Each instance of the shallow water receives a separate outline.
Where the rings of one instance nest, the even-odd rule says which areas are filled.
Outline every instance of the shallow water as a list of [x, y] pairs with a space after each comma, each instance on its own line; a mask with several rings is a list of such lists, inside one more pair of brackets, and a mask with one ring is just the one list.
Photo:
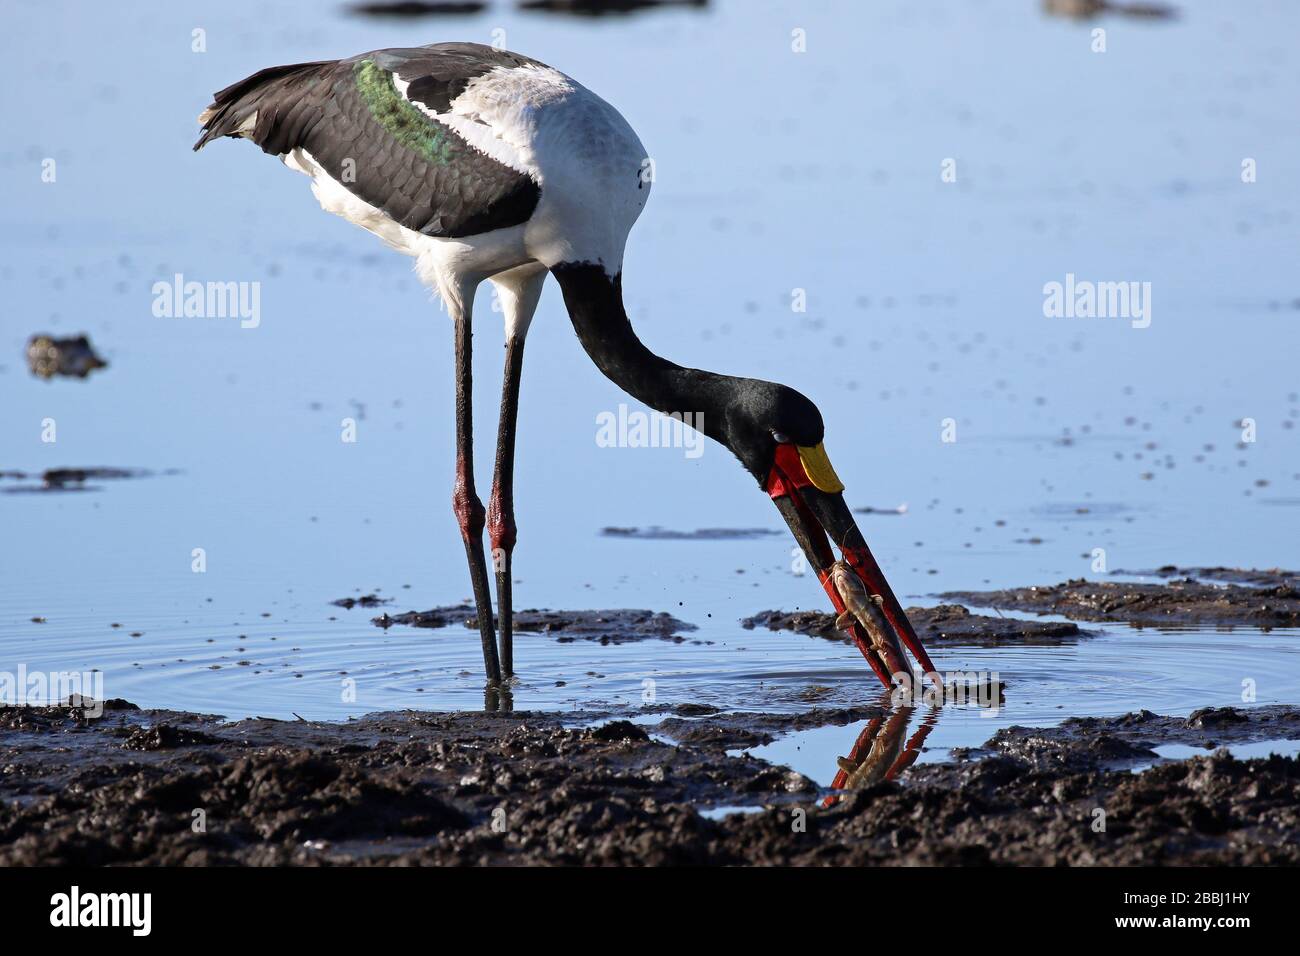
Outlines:
[[[1300, 630], [1290, 629], [1262, 633], [1252, 628], [1225, 630], [1206, 628], [1146, 629], [1119, 627], [1062, 648], [942, 648], [943, 670], [990, 669], [1007, 685], [1003, 707], [945, 706], [936, 714], [924, 707], [914, 710], [906, 735], [915, 733], [926, 716], [935, 721], [915, 762], [948, 759], [951, 748], [980, 746], [1004, 726], [1049, 726], [1068, 716], [1110, 716], [1144, 708], [1160, 714], [1183, 716], [1201, 707], [1294, 702], [1300, 694]], [[795, 733], [749, 752], [797, 770], [827, 786], [836, 773], [836, 757], [847, 755], [865, 724], [850, 727], [825, 727]]]
[[[1022, 585], [1092, 575], [1098, 547], [1109, 569], [1183, 565], [1295, 566], [1300, 473], [1295, 362], [1300, 335], [1295, 278], [1300, 69], [1289, 50], [1300, 7], [1185, 3], [1177, 20], [1067, 23], [1026, 3], [717, 4], [589, 22], [492, 7], [485, 15], [409, 22], [367, 21], [299, 0], [259, 6], [257, 19], [227, 3], [94, 7], [43, 0], [9, 5], [1, 43], [14, 80], [2, 87], [0, 289], [8, 306], [0, 330], [0, 470], [104, 465], [153, 471], [77, 493], [0, 494], [0, 670], [99, 670], [107, 693], [147, 706], [335, 720], [374, 709], [481, 707], [478, 638], [466, 630], [374, 629], [371, 609], [337, 610], [329, 601], [381, 589], [398, 611], [461, 602], [470, 589], [451, 511], [450, 326], [402, 260], [356, 228], [319, 212], [305, 182], [246, 144], [224, 142], [193, 156], [194, 118], [212, 91], [265, 65], [452, 38], [505, 41], [576, 76], [622, 109], [656, 160], [655, 194], [631, 239], [624, 278], [631, 315], [650, 347], [687, 364], [778, 379], [810, 393], [827, 418], [827, 445], [854, 505], [907, 512], [861, 516], [863, 530], [904, 601], [954, 589]], [[822, 605], [816, 581], [794, 575], [786, 536], [701, 540], [601, 535], [602, 528], [782, 528], [777, 514], [724, 450], [599, 448], [596, 417], [628, 401], [582, 355], [551, 285], [530, 336], [519, 439], [519, 607], [650, 607], [700, 625], [687, 643], [562, 644], [540, 634], [517, 637], [518, 709], [639, 704], [651, 678], [657, 700], [772, 710], [871, 700], [874, 682], [853, 649], [793, 634], [741, 631], [734, 622], [762, 608]], [[986, 739], [1001, 723], [1239, 703], [1243, 678], [1258, 681], [1260, 703], [1298, 700], [1297, 633], [1116, 630], [1062, 647], [937, 649], [939, 668], [998, 671], [1009, 690], [998, 718], [945, 711], [922, 758]], [[1043, 318], [1042, 286], [1065, 277], [1152, 282], [1152, 323]], [[261, 321], [154, 318], [152, 284], [180, 272], [190, 279], [261, 282]], [[111, 365], [83, 381], [37, 381], [21, 363], [28, 335], [86, 333]], [[501, 333], [485, 292], [479, 302], [479, 482], [487, 488]], [[773, 745], [772, 754], [821, 780], [858, 731], [836, 727]], [[1108, 52], [1089, 52], [1091, 27], [1107, 29]], [[1258, 160], [1258, 182], [1240, 182], [1242, 157]], [[808, 53], [790, 52], [791, 29], [807, 30]], [[939, 182], [944, 158], [957, 158], [958, 182]], [[342, 418], [357, 419], [358, 442], [340, 441]], [[1243, 416], [1256, 420], [1257, 441], [1241, 444]], [[207, 53], [190, 52], [194, 28], [206, 29]], [[56, 160], [56, 182], [40, 182], [43, 159]], [[794, 289], [807, 290], [807, 312], [790, 310]]]
[[[1268, 757], [1274, 755], [1293, 758], [1300, 755], [1300, 740], [1271, 740], [1232, 745], [1225, 748], [1237, 759], [1242, 760]], [[1171, 744], [1153, 748], [1163, 759], [1182, 760], [1194, 756], [1206, 754], [1204, 748], [1197, 748], [1185, 745]]]

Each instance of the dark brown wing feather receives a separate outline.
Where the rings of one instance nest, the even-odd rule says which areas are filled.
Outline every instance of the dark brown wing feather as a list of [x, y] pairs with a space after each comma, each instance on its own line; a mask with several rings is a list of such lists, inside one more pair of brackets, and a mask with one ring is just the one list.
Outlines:
[[[375, 112], [358, 86], [357, 65], [366, 60], [408, 82], [408, 95], [436, 112], [446, 112], [472, 79], [493, 69], [535, 63], [525, 57], [477, 44], [440, 44], [427, 47], [381, 50], [344, 60], [316, 62], [266, 68], [218, 92], [200, 120], [204, 127], [195, 150], [222, 136], [247, 136], [268, 153], [282, 155], [301, 147], [349, 191], [406, 227], [431, 236], [454, 238], [469, 236], [526, 222], [540, 199], [540, 187], [529, 175], [497, 162], [430, 117], [405, 115], [403, 122], [427, 124], [441, 146], [433, 156], [403, 140]], [[251, 130], [244, 129], [255, 112], [257, 117]]]

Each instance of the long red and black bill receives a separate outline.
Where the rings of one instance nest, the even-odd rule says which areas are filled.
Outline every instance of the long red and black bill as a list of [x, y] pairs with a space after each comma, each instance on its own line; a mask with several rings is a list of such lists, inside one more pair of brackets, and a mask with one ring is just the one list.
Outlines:
[[[870, 595], [879, 597], [879, 608], [894, 634], [888, 636], [901, 641], [936, 686], [942, 687], [942, 681], [897, 598], [866, 543], [842, 495], [843, 485], [835, 474], [822, 446], [802, 447], [786, 442], [777, 445], [775, 460], [766, 488], [820, 579], [838, 615], [846, 611], [845, 602], [831, 576], [836, 562], [831, 543], [840, 549], [844, 562], [856, 573]], [[854, 622], [848, 629], [856, 645], [886, 688], [894, 687], [893, 675], [908, 670], [900, 652], [891, 650], [888, 640], [879, 651], [861, 623]]]

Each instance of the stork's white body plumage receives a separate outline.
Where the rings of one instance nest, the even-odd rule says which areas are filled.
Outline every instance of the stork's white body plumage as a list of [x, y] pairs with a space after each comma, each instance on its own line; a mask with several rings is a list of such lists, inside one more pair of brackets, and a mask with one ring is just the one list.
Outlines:
[[[645, 149], [631, 127], [611, 105], [556, 69], [531, 65], [496, 68], [477, 78], [441, 114], [407, 95], [410, 84], [394, 76], [394, 88], [424, 115], [451, 130], [482, 154], [531, 177], [541, 186], [541, 198], [532, 216], [524, 223], [462, 238], [428, 236], [402, 225], [382, 210], [351, 192], [303, 147], [279, 156], [288, 167], [311, 177], [313, 192], [322, 208], [370, 231], [395, 250], [415, 258], [419, 279], [439, 293], [451, 313], [470, 310], [476, 287], [486, 279], [496, 285], [506, 324], [506, 337], [526, 336], [549, 268], [562, 261], [599, 263], [610, 276], [620, 273], [626, 237], [648, 198], [651, 184]], [[591, 203], [592, 194], [604, 197], [600, 205]]]

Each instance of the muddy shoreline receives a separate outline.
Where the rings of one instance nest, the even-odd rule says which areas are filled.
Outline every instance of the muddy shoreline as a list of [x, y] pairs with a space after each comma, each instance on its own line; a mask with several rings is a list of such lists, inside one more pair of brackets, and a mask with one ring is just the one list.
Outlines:
[[[949, 763], [916, 765], [900, 778], [841, 793], [734, 749], [804, 726], [856, 723], [884, 713], [867, 707], [799, 714], [717, 714], [707, 707], [649, 708], [633, 713], [389, 713], [341, 724], [247, 720], [231, 723], [198, 714], [138, 710], [125, 701], [110, 701], [97, 720], [67, 707], [0, 708], [0, 865], [704, 864], [1300, 864], [1300, 763], [1290, 757], [1238, 760], [1219, 750], [1184, 761], [1162, 761], [1151, 746], [1178, 742], [1202, 748], [1249, 740], [1300, 737], [1300, 707], [1207, 710], [1189, 719], [1140, 713], [1117, 718], [1074, 720], [1048, 731], [1011, 728]], [[755, 808], [721, 817], [717, 808]], [[1094, 829], [1101, 810], [1105, 832]]]
[[[980, 746], [953, 750], [945, 762], [920, 761], [931, 719], [910, 708], [810, 706], [796, 713], [728, 712], [703, 704], [563, 712], [378, 713], [344, 723], [251, 719], [230, 723], [216, 716], [140, 709], [125, 700], [90, 707], [0, 707], [0, 865], [782, 864], [1233, 865], [1300, 863], [1300, 759], [1275, 754], [1239, 760], [1224, 747], [1295, 750], [1300, 737], [1300, 706], [1201, 708], [1185, 718], [1142, 710], [1114, 718], [1067, 718], [1052, 728], [1002, 727]], [[1151, 573], [1166, 583], [1079, 582], [962, 596], [986, 604], [1088, 620], [1239, 623], [1283, 622], [1295, 577], [1290, 572], [1163, 568]], [[1072, 623], [977, 614], [952, 604], [908, 611], [926, 644], [1069, 644], [1093, 636]], [[684, 640], [692, 625], [652, 611], [522, 611], [516, 623], [563, 640]], [[791, 733], [822, 727], [844, 727], [843, 755], [817, 781], [748, 752]], [[770, 611], [741, 622], [748, 628], [793, 629], [819, 639], [844, 640], [827, 613]], [[453, 606], [374, 619], [376, 624], [439, 628], [464, 623], [472, 609]], [[365, 608], [384, 604], [376, 594], [334, 603]]]

